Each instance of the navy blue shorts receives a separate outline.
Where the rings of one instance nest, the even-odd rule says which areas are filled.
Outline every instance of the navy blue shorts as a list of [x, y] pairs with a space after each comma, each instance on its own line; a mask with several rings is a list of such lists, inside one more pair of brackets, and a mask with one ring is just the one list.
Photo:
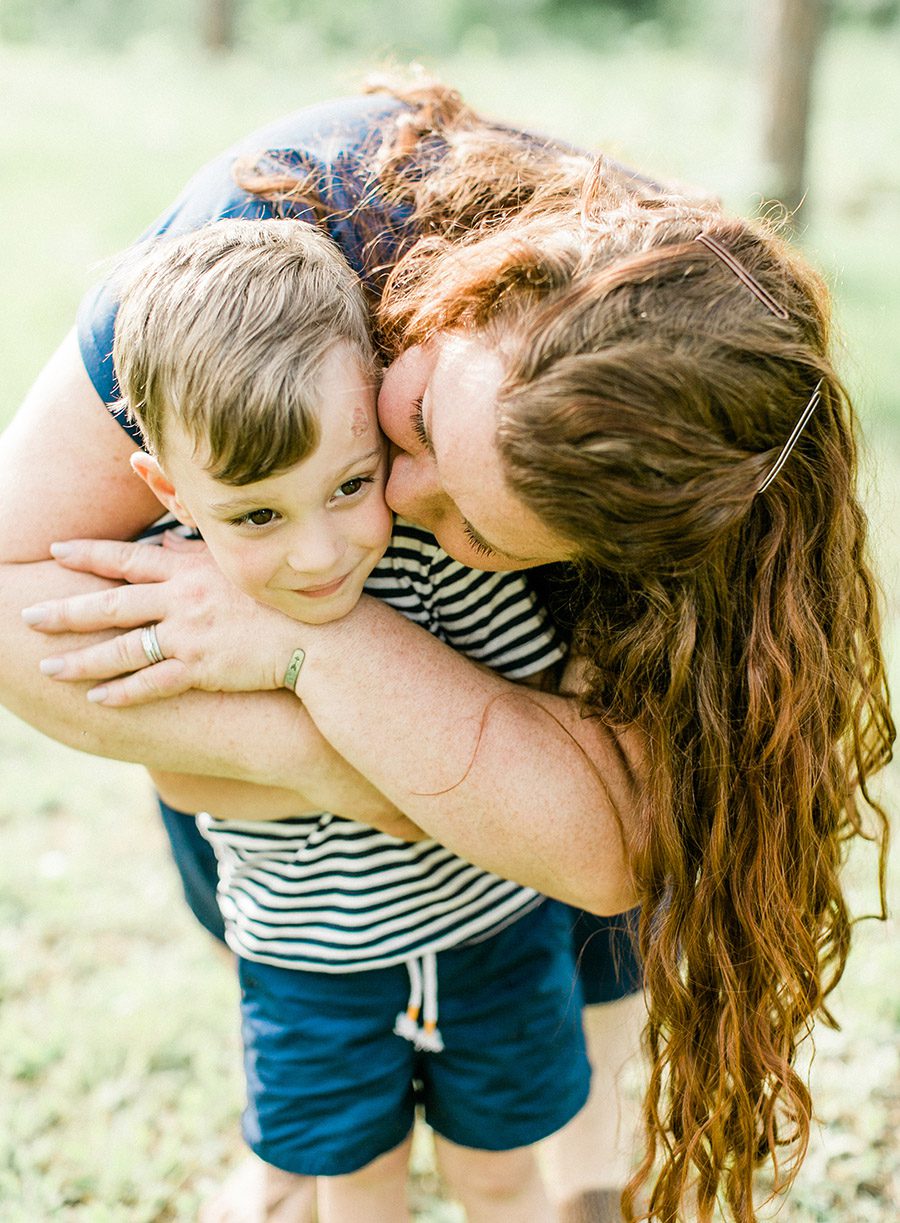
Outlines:
[[204, 928], [220, 941], [225, 942], [225, 932], [216, 892], [218, 879], [217, 862], [211, 845], [205, 840], [197, 827], [194, 816], [185, 814], [170, 807], [161, 798], [156, 797], [166, 832], [169, 839], [175, 864], [178, 869], [185, 898], [193, 914]]
[[437, 954], [438, 1026], [444, 1045], [442, 1052], [422, 1052], [392, 1030], [399, 1013], [405, 1012], [411, 986], [406, 966], [337, 975], [292, 970], [241, 960], [242, 1009], [248, 1100], [243, 1126], [246, 1142], [261, 1159], [291, 1173], [338, 1176], [355, 1171], [400, 1144], [412, 1128], [416, 1103], [423, 1105], [425, 1118], [437, 1133], [462, 1146], [498, 1152], [528, 1145], [558, 1130], [585, 1104], [590, 1078], [581, 1023], [582, 997], [574, 977], [568, 914], [557, 902], [547, 902], [490, 939]]
[[[573, 949], [586, 1004], [612, 1001], [640, 989], [642, 985], [641, 969], [636, 949], [637, 910], [617, 917], [599, 917], [567, 906], [572, 933]], [[200, 923], [212, 934], [224, 942], [224, 926], [216, 899], [217, 867], [213, 849], [197, 829], [194, 818], [172, 809], [160, 799], [159, 805], [187, 902]]]

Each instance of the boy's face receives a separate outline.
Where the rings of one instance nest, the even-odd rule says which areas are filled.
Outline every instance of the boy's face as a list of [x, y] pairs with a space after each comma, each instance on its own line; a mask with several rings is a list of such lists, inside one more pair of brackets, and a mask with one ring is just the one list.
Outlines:
[[197, 527], [223, 573], [248, 595], [304, 623], [324, 623], [344, 616], [357, 604], [365, 581], [389, 543], [393, 520], [384, 499], [386, 449], [377, 424], [374, 389], [361, 371], [350, 346], [336, 345], [324, 364], [320, 381], [319, 442], [313, 453], [292, 468], [257, 482], [237, 487], [214, 479], [204, 468], [205, 455], [194, 453], [193, 443], [177, 424], [167, 427], [163, 467], [150, 455], [135, 456], [133, 466], [181, 521]]

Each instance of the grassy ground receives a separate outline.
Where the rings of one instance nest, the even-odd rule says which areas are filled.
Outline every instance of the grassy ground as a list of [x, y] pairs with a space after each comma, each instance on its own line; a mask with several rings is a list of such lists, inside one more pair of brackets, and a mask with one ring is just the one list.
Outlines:
[[[235, 983], [183, 907], [140, 770], [72, 754], [3, 714], [0, 730], [0, 1221], [12, 1223], [58, 1218], [94, 1223], [192, 1219], [200, 1198], [240, 1153], [235, 1131], [240, 1092]], [[248, 58], [206, 63], [148, 43], [124, 59], [74, 59], [60, 51], [0, 49], [0, 223], [3, 227], [0, 422], [8, 418], [39, 365], [69, 324], [78, 296], [109, 254], [131, 238], [203, 159], [253, 126], [289, 108], [351, 87], [357, 64], [302, 66], [284, 49], [264, 66]], [[900, 389], [900, 254], [896, 242], [900, 189], [895, 153], [900, 136], [895, 42], [843, 37], [828, 44], [820, 78], [807, 244], [836, 287], [848, 353], [848, 377], [857, 391], [876, 459], [870, 498], [891, 601], [890, 635], [896, 660], [900, 606], [898, 520]], [[753, 152], [757, 117], [752, 60], [743, 49], [675, 53], [637, 42], [600, 58], [578, 49], [551, 47], [501, 60], [489, 40], [474, 38], [465, 55], [438, 66], [479, 105], [511, 119], [606, 148], [646, 168], [703, 183], [745, 207], [762, 173]], [[895, 964], [897, 925], [861, 924], [853, 960], [835, 1004], [844, 1031], [818, 1034], [814, 1081], [821, 1126], [790, 1205], [778, 1217], [791, 1223], [895, 1223], [898, 1169], [900, 987]], [[873, 909], [872, 864], [859, 854], [848, 872], [856, 911]], [[424, 1176], [417, 1181], [419, 1219], [437, 1223], [455, 1218]]]

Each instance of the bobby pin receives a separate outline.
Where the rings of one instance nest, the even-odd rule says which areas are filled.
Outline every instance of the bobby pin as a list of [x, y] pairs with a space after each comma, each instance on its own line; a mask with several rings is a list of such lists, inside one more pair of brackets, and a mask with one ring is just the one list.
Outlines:
[[788, 311], [773, 298], [765, 289], [729, 251], [715, 239], [704, 233], [700, 233], [695, 240], [702, 243], [722, 261], [770, 312], [780, 319], [786, 320], [790, 317]]
[[769, 487], [781, 470], [805, 427], [821, 399], [821, 390], [824, 379], [820, 379], [816, 386], [810, 399], [797, 422], [792, 432], [771, 469], [756, 492], [761, 493]]

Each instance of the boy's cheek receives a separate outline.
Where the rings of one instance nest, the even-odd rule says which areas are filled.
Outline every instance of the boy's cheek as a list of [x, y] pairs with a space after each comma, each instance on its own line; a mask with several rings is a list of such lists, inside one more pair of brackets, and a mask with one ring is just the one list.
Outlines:
[[204, 536], [211, 556], [225, 577], [246, 594], [258, 600], [265, 591], [269, 574], [268, 568], [260, 564], [261, 558], [257, 555], [252, 559], [241, 550], [225, 544], [218, 536], [217, 531], [213, 530]]

